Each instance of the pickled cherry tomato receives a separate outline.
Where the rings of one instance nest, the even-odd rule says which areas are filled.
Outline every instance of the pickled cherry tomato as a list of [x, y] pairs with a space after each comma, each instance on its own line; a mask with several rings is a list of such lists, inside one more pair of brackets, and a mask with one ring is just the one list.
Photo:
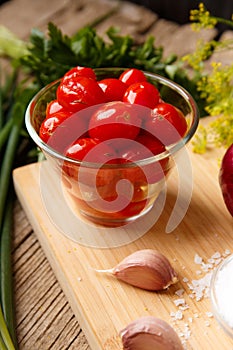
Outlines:
[[99, 163], [104, 164], [110, 161], [115, 157], [115, 153], [111, 147], [105, 143], [100, 141], [96, 139], [90, 138], [86, 137], [88, 138], [83, 138], [77, 139], [71, 146], [70, 145], [66, 151], [66, 156], [73, 159], [81, 161], [82, 160], [86, 160], [84, 161]]
[[60, 126], [65, 120], [67, 118], [70, 116], [70, 113], [62, 112], [57, 112], [45, 119], [44, 120], [41, 125], [40, 127], [39, 134], [40, 138], [46, 143], [49, 143], [49, 139], [51, 138], [58, 126]]
[[185, 118], [181, 111], [177, 110], [174, 106], [168, 103], [160, 103], [155, 107], [150, 116], [145, 123], [145, 129], [157, 137], [166, 145], [168, 145], [178, 141], [184, 136], [187, 130], [187, 123]]
[[126, 91], [123, 98], [123, 102], [125, 102], [133, 104], [137, 104], [154, 109], [159, 102], [160, 98], [160, 95], [158, 89], [152, 84], [146, 81], [144, 82], [136, 83], [129, 86]]
[[48, 117], [43, 121], [40, 127], [39, 135], [42, 140], [57, 151], [64, 153], [65, 149], [71, 144], [79, 137], [82, 137], [86, 135], [88, 126], [88, 120], [80, 117], [79, 113], [74, 113], [72, 114], [69, 112], [60, 111]]
[[127, 85], [118, 79], [114, 78], [107, 78], [98, 82], [99, 85], [104, 92], [105, 93], [106, 101], [110, 102], [113, 101], [121, 101], [127, 88]]
[[60, 84], [57, 89], [57, 99], [59, 103], [64, 107], [71, 111], [75, 112], [90, 106], [107, 102], [103, 91], [96, 81], [90, 78], [81, 76], [76, 76], [69, 79], [63, 80]]
[[57, 100], [53, 100], [47, 105], [46, 112], [46, 118], [48, 118], [55, 114], [55, 113], [60, 112], [66, 113], [67, 115], [73, 113], [68, 111], [61, 105], [60, 105], [58, 101]]
[[139, 115], [137, 106], [125, 103], [118, 101], [115, 102], [107, 103], [100, 107], [92, 116], [90, 120], [89, 127], [89, 134], [92, 138], [96, 138], [100, 140], [107, 140], [116, 138], [133, 139], [137, 136], [140, 130], [141, 122]]
[[123, 82], [128, 86], [129, 86], [135, 83], [142, 82], [147, 80], [145, 75], [142, 71], [138, 69], [132, 68], [133, 69], [128, 69], [126, 70], [120, 75], [119, 80]]
[[77, 66], [71, 69], [64, 75], [62, 79], [63, 81], [71, 79], [71, 78], [74, 79], [79, 76], [82, 76], [96, 80], [96, 76], [94, 71], [92, 68], [80, 66]]
[[[164, 145], [157, 138], [152, 135], [146, 134], [140, 134], [131, 144], [124, 148], [119, 155], [122, 163], [132, 163], [148, 158], [155, 156], [165, 151], [166, 149]], [[135, 166], [134, 168], [123, 168], [122, 170], [124, 177], [132, 183], [138, 183], [142, 182], [147, 183], [153, 183], [161, 180], [166, 172], [167, 162], [168, 164], [168, 157], [154, 162], [142, 165]]]

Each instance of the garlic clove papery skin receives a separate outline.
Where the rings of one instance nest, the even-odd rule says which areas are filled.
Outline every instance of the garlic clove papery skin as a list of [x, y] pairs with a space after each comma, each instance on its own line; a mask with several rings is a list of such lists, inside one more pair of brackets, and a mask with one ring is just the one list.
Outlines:
[[124, 350], [183, 350], [183, 347], [180, 339], [175, 331], [168, 323], [161, 319], [157, 318], [153, 316], [145, 316], [147, 317], [142, 317], [136, 320], [131, 323], [120, 332], [121, 337]]
[[177, 274], [166, 257], [158, 251], [150, 249], [146, 249], [137, 251], [128, 256], [119, 263], [113, 270], [113, 274], [120, 280], [137, 287], [143, 289], [147, 290], [154, 291], [162, 290], [167, 288], [178, 281]]

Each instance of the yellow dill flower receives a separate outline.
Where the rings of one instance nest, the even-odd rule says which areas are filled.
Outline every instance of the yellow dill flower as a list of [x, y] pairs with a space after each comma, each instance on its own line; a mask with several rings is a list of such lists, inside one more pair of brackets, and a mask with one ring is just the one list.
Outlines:
[[210, 15], [209, 11], [207, 11], [203, 3], [200, 3], [198, 9], [191, 10], [190, 13], [190, 20], [195, 23], [192, 23], [192, 28], [197, 31], [198, 31], [203, 28], [213, 28], [215, 27], [217, 23], [217, 19], [214, 17]]
[[212, 54], [217, 44], [215, 40], [209, 41], [210, 42], [205, 42], [201, 39], [199, 40], [198, 40], [196, 48], [194, 52], [189, 54], [182, 57], [182, 60], [187, 62], [194, 70], [199, 71], [203, 69], [203, 61], [207, 60]]

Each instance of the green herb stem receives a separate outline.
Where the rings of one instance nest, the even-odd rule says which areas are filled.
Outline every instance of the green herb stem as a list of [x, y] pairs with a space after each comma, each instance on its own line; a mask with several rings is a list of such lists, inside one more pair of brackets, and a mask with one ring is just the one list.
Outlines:
[[23, 118], [24, 114], [22, 110], [22, 106], [20, 104], [16, 104], [14, 110], [11, 112], [14, 114], [18, 114], [17, 122], [13, 115], [11, 116], [14, 120], [14, 124], [12, 127], [7, 144], [2, 163], [1, 171], [0, 184], [0, 193], [1, 197], [0, 208], [0, 227], [2, 227], [2, 223], [7, 196], [10, 183], [12, 170], [17, 148], [18, 147], [18, 143], [20, 136], [20, 131], [22, 126]]
[[2, 77], [1, 72], [1, 66], [0, 68], [0, 129], [2, 128], [4, 123], [3, 122], [3, 96], [1, 84]]
[[15, 330], [14, 308], [13, 287], [12, 269], [11, 252], [11, 235], [13, 228], [13, 199], [14, 199], [12, 191], [9, 193], [5, 211], [1, 235], [0, 259], [1, 283], [1, 301], [3, 314], [11, 337], [15, 345], [17, 344], [17, 340]]
[[2, 310], [1, 305], [0, 308], [0, 333], [3, 341], [7, 350], [15, 350], [15, 348], [11, 338], [7, 327], [5, 321]]
[[11, 117], [5, 124], [2, 128], [0, 132], [0, 150], [1, 152], [2, 148], [6, 142], [8, 138], [12, 128], [13, 124], [13, 120]]
[[213, 18], [219, 23], [224, 24], [228, 26], [233, 27], [233, 21], [231, 20], [226, 19], [224, 18], [212, 16], [212, 18]]
[[1, 333], [0, 335], [0, 349], [3, 350], [8, 350], [6, 347], [6, 346], [2, 338]]

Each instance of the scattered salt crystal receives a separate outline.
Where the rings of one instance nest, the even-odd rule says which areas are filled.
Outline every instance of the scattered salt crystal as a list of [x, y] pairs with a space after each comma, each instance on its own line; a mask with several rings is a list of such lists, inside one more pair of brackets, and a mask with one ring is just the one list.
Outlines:
[[198, 313], [195, 313], [194, 316], [194, 318], [198, 318], [199, 317]]
[[181, 310], [176, 311], [178, 312], [171, 312], [170, 315], [173, 319], [178, 320], [182, 320], [183, 318], [183, 314]]
[[82, 278], [80, 277], [77, 278], [78, 281], [82, 281]]
[[209, 327], [210, 326], [210, 322], [209, 321], [205, 321], [205, 326]]
[[221, 258], [221, 256], [220, 252], [216, 252], [210, 257], [213, 259], [217, 259]]
[[197, 270], [196, 273], [198, 275], [199, 275], [203, 272], [201, 270]]
[[214, 263], [216, 265], [218, 265], [221, 261], [222, 263], [222, 258], [218, 258], [220, 259], [216, 259]]
[[186, 305], [179, 306], [179, 309], [183, 311], [187, 310], [188, 308], [189, 310], [189, 305], [185, 304]]
[[178, 320], [184, 319], [183, 318], [183, 313], [179, 310], [178, 310], [175, 315], [175, 319]]
[[188, 288], [191, 290], [195, 289], [194, 288], [192, 284], [191, 283], [187, 283]]
[[189, 317], [188, 320], [191, 324], [193, 322], [193, 318], [191, 317]]
[[188, 325], [186, 322], [184, 330], [184, 335], [185, 339], [189, 339], [191, 334], [191, 331], [189, 327], [189, 323]]
[[195, 254], [194, 260], [195, 264], [202, 264], [202, 257], [201, 257], [197, 254]]
[[232, 254], [231, 253], [229, 249], [228, 249], [226, 249], [224, 253], [226, 255]]
[[180, 289], [176, 291], [175, 290], [175, 294], [178, 296], [182, 296], [184, 293], [184, 289]]
[[174, 300], [174, 304], [177, 306], [186, 304], [185, 303], [185, 299], [181, 298], [179, 299]]
[[184, 277], [183, 280], [183, 282], [187, 283], [188, 282], [188, 278]]
[[201, 267], [204, 272], [208, 272], [209, 270], [213, 268], [213, 264], [207, 263], [202, 263], [202, 267]]
[[206, 316], [210, 318], [214, 316], [213, 315], [212, 312], [206, 312]]
[[209, 272], [203, 277], [197, 280], [192, 280], [192, 284], [189, 287], [190, 290], [192, 290], [192, 293], [195, 297], [197, 301], [201, 300], [203, 297], [208, 296], [210, 283], [212, 274], [212, 270], [211, 272]]
[[214, 258], [210, 258], [209, 260], [208, 258], [208, 263], [214, 264], [215, 263], [215, 259]]

